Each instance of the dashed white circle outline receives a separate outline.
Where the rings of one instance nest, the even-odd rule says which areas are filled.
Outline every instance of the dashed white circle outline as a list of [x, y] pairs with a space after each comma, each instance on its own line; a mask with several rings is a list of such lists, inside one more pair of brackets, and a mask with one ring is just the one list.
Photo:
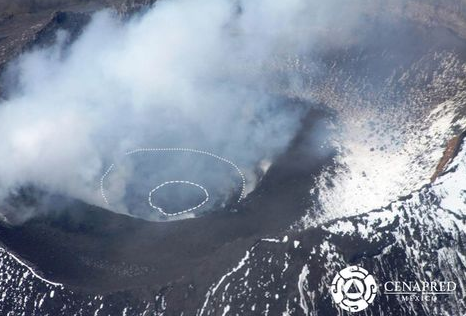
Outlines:
[[[241, 192], [237, 202], [239, 202], [244, 198], [245, 194], [246, 181], [244, 175], [240, 169], [236, 164], [229, 160], [225, 158], [209, 152], [195, 149], [185, 148], [139, 148], [125, 153], [125, 157], [126, 156], [142, 152], [172, 152], [177, 151], [184, 152], [188, 152], [206, 155], [212, 157], [228, 164], [232, 166], [237, 172], [241, 176], [242, 185]], [[112, 163], [102, 176], [100, 182], [100, 189], [102, 197], [106, 204], [109, 205], [107, 197], [105, 194], [104, 185], [104, 180], [113, 169], [116, 164]]]
[[[148, 201], [150, 206], [166, 216], [175, 216], [190, 212], [195, 210], [201, 207], [206, 203], [209, 201], [209, 194], [207, 190], [202, 186], [196, 183], [190, 182], [191, 181], [179, 180], [173, 180], [171, 181], [167, 181], [159, 185], [153, 189], [149, 192]], [[161, 207], [155, 206], [152, 202], [152, 194], [164, 186], [168, 184], [177, 184], [175, 183], [179, 183], [191, 185], [197, 187], [203, 191], [205, 195], [205, 199], [200, 203], [197, 206], [190, 208], [174, 213], [166, 213]]]

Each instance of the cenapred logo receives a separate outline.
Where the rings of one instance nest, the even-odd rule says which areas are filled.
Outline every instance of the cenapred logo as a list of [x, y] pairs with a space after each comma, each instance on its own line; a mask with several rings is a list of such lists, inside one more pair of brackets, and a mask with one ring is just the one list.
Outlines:
[[373, 276], [369, 274], [367, 270], [357, 266], [351, 266], [341, 270], [334, 278], [331, 287], [332, 296], [336, 304], [337, 304], [344, 310], [352, 312], [357, 312], [363, 310], [369, 306], [369, 304], [373, 302], [377, 292], [377, 285]]

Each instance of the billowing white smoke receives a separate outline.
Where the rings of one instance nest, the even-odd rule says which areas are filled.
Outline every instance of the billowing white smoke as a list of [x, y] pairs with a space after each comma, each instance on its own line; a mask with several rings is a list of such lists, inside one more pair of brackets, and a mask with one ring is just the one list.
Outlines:
[[[57, 45], [22, 55], [10, 68], [6, 80], [14, 83], [0, 109], [0, 157], [0, 191], [3, 198], [19, 187], [28, 184], [82, 199], [93, 204], [104, 205], [99, 190], [99, 180], [106, 167], [126, 151], [141, 147], [187, 147], [208, 150], [229, 158], [246, 170], [254, 170], [262, 159], [271, 159], [284, 149], [299, 127], [299, 120], [304, 112], [290, 107], [267, 88], [276, 84], [274, 76], [265, 76], [262, 70], [274, 60], [308, 51], [322, 28], [340, 18], [327, 14], [337, 3], [322, 5], [315, 1], [298, 0], [286, 1], [255, 0], [242, 3], [229, 0], [162, 0], [142, 16], [123, 22], [110, 12], [98, 12], [79, 38], [70, 45], [66, 45], [66, 32], [57, 32]], [[297, 82], [292, 77], [283, 82]], [[350, 21], [345, 12], [345, 22]]]

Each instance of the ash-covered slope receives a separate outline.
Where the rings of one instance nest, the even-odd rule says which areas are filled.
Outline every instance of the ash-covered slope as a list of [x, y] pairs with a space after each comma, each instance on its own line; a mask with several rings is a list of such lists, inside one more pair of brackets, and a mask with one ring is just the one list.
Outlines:
[[382, 209], [373, 211], [361, 216], [340, 219], [279, 240], [262, 240], [250, 249], [238, 265], [211, 287], [199, 315], [220, 315], [222, 311], [242, 315], [254, 315], [256, 311], [262, 311], [266, 315], [341, 315], [343, 311], [334, 305], [330, 294], [332, 280], [338, 271], [349, 265], [359, 265], [371, 272], [380, 285], [391, 280], [414, 281], [454, 281], [457, 285], [456, 292], [439, 297], [437, 301], [403, 301], [399, 296], [382, 294], [384, 288], [379, 288], [376, 299], [363, 314], [368, 315], [464, 315], [466, 311], [466, 251], [464, 245], [466, 238], [466, 176], [466, 147], [463, 143], [462, 149], [443, 175], [433, 183]]

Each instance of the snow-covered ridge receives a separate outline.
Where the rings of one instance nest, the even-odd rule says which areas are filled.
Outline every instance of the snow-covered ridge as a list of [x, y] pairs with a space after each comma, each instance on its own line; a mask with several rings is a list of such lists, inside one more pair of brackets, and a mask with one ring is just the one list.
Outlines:
[[[373, 96], [360, 90], [361, 83], [348, 83], [342, 88], [345, 93], [337, 92], [334, 87], [343, 84], [336, 80], [312, 95], [328, 102], [330, 107], [336, 109], [339, 114], [341, 126], [333, 144], [339, 150], [333, 164], [317, 177], [317, 185], [309, 192], [320, 202], [309, 209], [309, 215], [303, 219], [304, 227], [309, 227], [336, 218], [364, 213], [382, 207], [430, 182], [443, 155], [448, 141], [466, 127], [464, 78], [465, 66], [453, 54], [438, 54], [433, 58], [439, 62], [436, 76], [425, 91], [418, 90], [415, 85], [401, 101], [391, 96], [397, 85], [419, 80], [415, 78], [425, 76], [420, 65], [414, 65], [403, 73], [387, 80], [386, 91], [379, 96]], [[439, 103], [432, 103], [432, 100], [444, 100]]]
[[374, 275], [379, 284], [393, 280], [455, 281], [458, 289], [453, 295], [434, 301], [409, 302], [400, 300], [392, 295], [385, 295], [379, 291], [376, 300], [365, 311], [365, 315], [432, 315], [462, 315], [466, 313], [466, 251], [460, 242], [466, 238], [466, 202], [465, 198], [466, 180], [466, 147], [463, 142], [461, 149], [445, 171], [434, 183], [424, 185], [421, 189], [393, 202], [389, 206], [363, 214], [335, 220], [280, 239], [263, 239], [248, 252], [238, 265], [225, 274], [207, 295], [200, 314], [205, 315], [214, 315], [225, 309], [234, 314], [248, 315], [260, 310], [264, 315], [342, 315], [340, 309], [333, 304], [330, 295], [330, 285], [333, 277], [341, 268], [351, 265], [360, 265]]

